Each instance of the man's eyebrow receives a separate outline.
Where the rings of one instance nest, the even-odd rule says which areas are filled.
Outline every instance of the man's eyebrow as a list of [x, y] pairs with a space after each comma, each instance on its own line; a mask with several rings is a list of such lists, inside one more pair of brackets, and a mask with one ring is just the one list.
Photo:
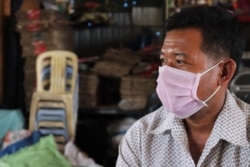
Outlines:
[[160, 53], [163, 54], [166, 52], [167, 52], [167, 50], [163, 48], [162, 48]]
[[176, 51], [175, 56], [181, 56], [186, 57], [188, 55], [186, 53], [182, 52], [177, 52]]

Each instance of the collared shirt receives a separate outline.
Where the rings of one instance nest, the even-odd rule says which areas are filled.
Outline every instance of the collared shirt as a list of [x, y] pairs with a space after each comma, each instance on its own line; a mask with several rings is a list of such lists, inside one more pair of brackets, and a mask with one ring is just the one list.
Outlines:
[[119, 147], [119, 154], [116, 166], [119, 167], [196, 167], [250, 167], [250, 105], [232, 96], [228, 90], [223, 109], [218, 116], [213, 129], [207, 141], [199, 160], [197, 164], [195, 164], [191, 156], [189, 149], [187, 134], [182, 120], [177, 118], [171, 113], [168, 112], [161, 107], [156, 111], [145, 116], [132, 125], [122, 140]]

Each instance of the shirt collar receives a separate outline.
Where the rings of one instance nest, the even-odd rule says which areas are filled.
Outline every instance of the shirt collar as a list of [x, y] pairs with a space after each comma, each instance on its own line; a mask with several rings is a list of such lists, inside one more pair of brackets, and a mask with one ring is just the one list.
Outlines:
[[[249, 146], [249, 143], [247, 137], [247, 129], [246, 125], [247, 125], [246, 121], [247, 121], [246, 111], [241, 110], [245, 107], [243, 106], [239, 106], [238, 101], [231, 95], [229, 91], [227, 91], [225, 103], [223, 108], [218, 117], [216, 121], [211, 135], [210, 136], [210, 141], [213, 141], [213, 145], [215, 141], [219, 141], [220, 139], [225, 140], [235, 145], [244, 146]], [[151, 134], [160, 134], [168, 132], [172, 132], [170, 131], [177, 128], [183, 133], [184, 127], [183, 122], [182, 120], [177, 118], [171, 113], [162, 107], [160, 108], [159, 108], [157, 112], [160, 112], [160, 119], [162, 120], [160, 124], [155, 128], [150, 131]], [[249, 104], [244, 104], [241, 102], [243, 105], [247, 105]], [[185, 131], [184, 134], [186, 133]]]
[[161, 120], [157, 127], [151, 130], [149, 133], [154, 134], [161, 134], [166, 132], [167, 131], [171, 130], [174, 124], [175, 117], [172, 113], [168, 112], [163, 106], [161, 107], [156, 111], [155, 112], [159, 113], [159, 117]]
[[226, 141], [235, 145], [244, 147], [245, 146], [249, 146], [249, 142], [247, 136], [247, 113], [244, 109], [247, 104], [238, 99], [233, 97], [230, 93], [231, 92], [227, 91], [226, 98], [224, 106], [217, 119], [214, 126], [211, 136], [214, 140], [221, 140], [219, 139], [226, 140]]

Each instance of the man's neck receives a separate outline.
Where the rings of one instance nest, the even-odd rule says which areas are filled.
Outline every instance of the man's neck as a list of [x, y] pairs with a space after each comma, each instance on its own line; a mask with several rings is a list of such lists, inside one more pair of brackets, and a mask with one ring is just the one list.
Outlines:
[[[187, 134], [210, 134], [213, 128], [215, 122], [219, 114], [223, 107], [225, 100], [226, 97], [225, 96], [223, 97], [219, 95], [216, 95], [221, 97], [214, 98], [216, 102], [210, 101], [210, 104], [208, 104], [208, 107], [205, 107], [192, 116], [184, 120], [184, 124], [187, 132]], [[225, 92], [222, 94], [226, 94]], [[220, 93], [222, 92], [217, 92]]]
[[217, 114], [209, 117], [205, 117], [204, 119], [204, 117], [201, 119], [189, 118], [185, 120], [184, 121], [185, 127], [188, 135], [189, 134], [210, 134], [213, 128], [215, 122], [218, 115], [218, 112]]
[[193, 159], [195, 164], [197, 164], [200, 157], [202, 153], [206, 143], [210, 135], [215, 123], [217, 117], [219, 112], [217, 114], [212, 116], [209, 114], [210, 116], [203, 117], [200, 119], [191, 118], [184, 120], [184, 124], [186, 129], [189, 143], [189, 150], [191, 155]]
[[[195, 164], [197, 164], [200, 157], [207, 141], [213, 129], [216, 120], [219, 114], [222, 109], [224, 102], [225, 99], [220, 97], [219, 100], [221, 101], [216, 103], [211, 102], [208, 106], [212, 106], [213, 107], [202, 108], [204, 109], [200, 111], [196, 114], [184, 120], [184, 124], [186, 129], [187, 134], [189, 143], [189, 148], [190, 152]], [[216, 101], [219, 98], [215, 98]]]

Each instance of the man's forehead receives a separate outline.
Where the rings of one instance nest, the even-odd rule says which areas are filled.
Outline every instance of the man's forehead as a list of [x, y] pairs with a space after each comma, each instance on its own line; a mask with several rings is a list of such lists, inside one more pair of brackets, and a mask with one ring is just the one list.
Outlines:
[[179, 37], [166, 36], [164, 40], [163, 44], [167, 43], [176, 42], [180, 42], [181, 43], [186, 41], [186, 40], [180, 37], [178, 38]]
[[177, 49], [177, 51], [179, 47], [179, 49], [181, 48], [185, 48], [186, 44], [188, 44], [186, 40], [185, 39], [177, 38], [175, 39], [165, 39], [163, 43], [161, 51], [163, 52], [172, 51]]
[[188, 42], [184, 39], [178, 38], [172, 39], [174, 38], [169, 39], [165, 38], [163, 42], [163, 46], [162, 44], [163, 47], [168, 47], [174, 45], [182, 45], [186, 43], [184, 42]]

